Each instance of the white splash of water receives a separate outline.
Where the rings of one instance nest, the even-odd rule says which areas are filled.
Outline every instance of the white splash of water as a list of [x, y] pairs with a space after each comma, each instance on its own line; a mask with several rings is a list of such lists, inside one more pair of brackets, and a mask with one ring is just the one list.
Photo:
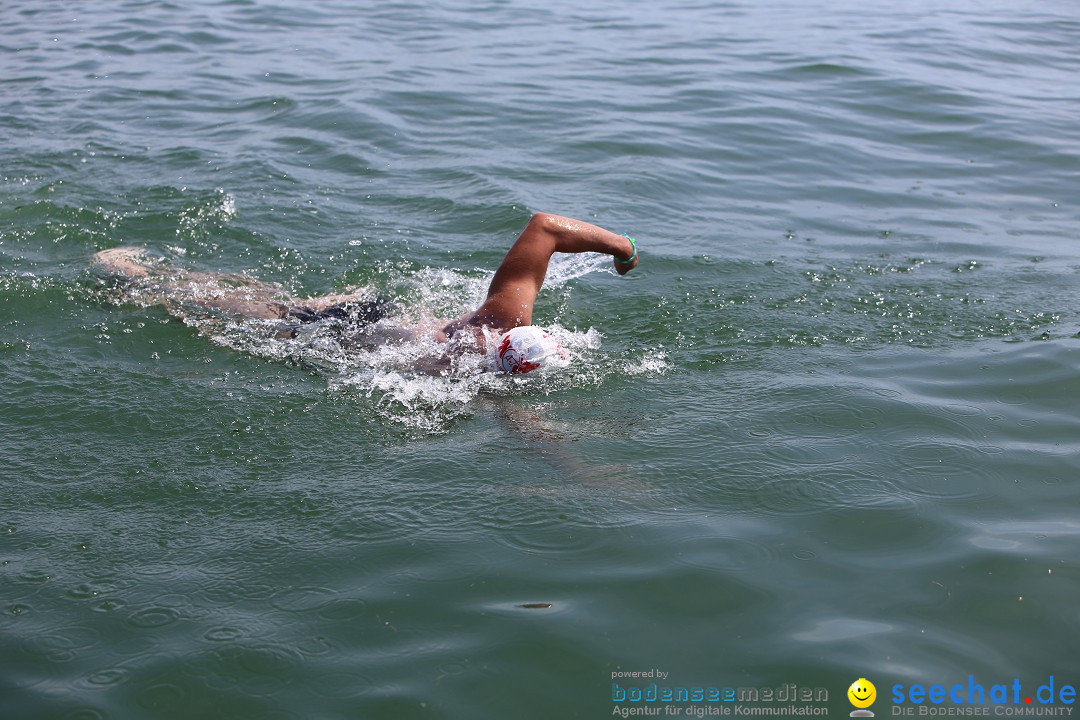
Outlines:
[[660, 375], [670, 371], [673, 367], [666, 353], [661, 349], [647, 349], [638, 359], [629, 359], [624, 362], [622, 369], [624, 373], [631, 376]]
[[231, 221], [236, 216], [236, 203], [234, 195], [225, 191], [221, 188], [217, 188], [216, 192], [219, 196], [220, 200], [218, 204], [218, 215], [221, 220], [225, 222]]
[[545, 287], [552, 288], [558, 288], [573, 280], [596, 271], [609, 270], [614, 273], [611, 258], [607, 256], [593, 253], [573, 254], [556, 253], [552, 257], [544, 283]]

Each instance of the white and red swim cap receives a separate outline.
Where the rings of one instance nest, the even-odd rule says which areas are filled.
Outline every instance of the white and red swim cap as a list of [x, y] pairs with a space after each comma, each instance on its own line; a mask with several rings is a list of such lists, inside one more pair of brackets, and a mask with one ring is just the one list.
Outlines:
[[569, 354], [556, 339], [542, 328], [535, 326], [521, 326], [504, 333], [499, 339], [495, 348], [494, 361], [496, 368], [503, 372], [521, 374], [531, 372], [545, 365], [553, 365], [557, 367], [565, 367], [569, 359]]

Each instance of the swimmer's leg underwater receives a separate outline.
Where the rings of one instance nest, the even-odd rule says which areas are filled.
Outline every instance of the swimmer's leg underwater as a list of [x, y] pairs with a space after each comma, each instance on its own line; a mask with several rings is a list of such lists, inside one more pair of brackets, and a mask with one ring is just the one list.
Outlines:
[[244, 274], [208, 273], [169, 268], [163, 259], [155, 258], [141, 248], [121, 247], [100, 251], [93, 256], [92, 265], [97, 271], [126, 285], [133, 297], [147, 304], [161, 305], [174, 314], [179, 304], [193, 305], [208, 310], [251, 319], [286, 319], [308, 322], [329, 318], [350, 318], [372, 324], [389, 314], [393, 306], [384, 300], [368, 300], [358, 292], [335, 294], [305, 298], [292, 298], [280, 284], [260, 281]]

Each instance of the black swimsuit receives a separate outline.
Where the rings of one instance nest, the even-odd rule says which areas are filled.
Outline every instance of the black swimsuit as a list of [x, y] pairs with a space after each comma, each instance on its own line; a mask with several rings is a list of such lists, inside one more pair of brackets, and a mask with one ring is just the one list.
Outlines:
[[275, 333], [278, 338], [288, 339], [296, 337], [301, 326], [326, 320], [338, 321], [330, 324], [354, 332], [350, 334], [361, 334], [367, 328], [393, 313], [398, 308], [393, 302], [380, 298], [370, 301], [347, 301], [319, 310], [304, 306], [296, 306], [287, 308], [283, 316], [284, 320], [291, 321]]
[[307, 306], [289, 307], [284, 317], [297, 320], [303, 323], [315, 322], [326, 319], [348, 320], [360, 325], [372, 324], [388, 316], [395, 308], [394, 303], [380, 298], [370, 301], [348, 301], [330, 306], [321, 310], [315, 310]]

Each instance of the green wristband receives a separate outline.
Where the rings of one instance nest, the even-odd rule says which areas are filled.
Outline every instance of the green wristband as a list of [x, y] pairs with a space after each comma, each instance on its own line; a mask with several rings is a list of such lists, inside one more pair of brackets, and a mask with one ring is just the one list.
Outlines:
[[622, 236], [629, 240], [631, 244], [633, 252], [629, 258], [625, 260], [616, 257], [615, 259], [617, 263], [625, 265], [632, 264], [638, 256], [635, 240], [626, 233], [622, 233]]

